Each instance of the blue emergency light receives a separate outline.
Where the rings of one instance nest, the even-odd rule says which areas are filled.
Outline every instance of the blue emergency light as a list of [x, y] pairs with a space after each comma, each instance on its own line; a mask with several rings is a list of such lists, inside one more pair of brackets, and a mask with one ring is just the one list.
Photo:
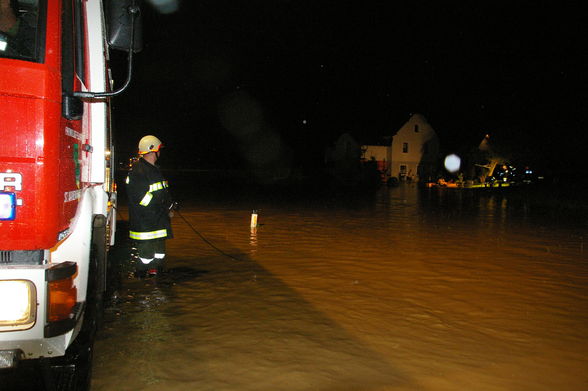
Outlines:
[[15, 216], [17, 201], [16, 194], [12, 192], [8, 192], [0, 191], [0, 220], [14, 220]]

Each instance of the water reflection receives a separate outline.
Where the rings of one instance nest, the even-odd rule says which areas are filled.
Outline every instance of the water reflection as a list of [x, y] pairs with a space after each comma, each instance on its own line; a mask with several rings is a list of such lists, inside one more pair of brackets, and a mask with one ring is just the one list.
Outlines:
[[251, 227], [250, 230], [250, 238], [251, 254], [255, 256], [257, 244], [257, 227]]

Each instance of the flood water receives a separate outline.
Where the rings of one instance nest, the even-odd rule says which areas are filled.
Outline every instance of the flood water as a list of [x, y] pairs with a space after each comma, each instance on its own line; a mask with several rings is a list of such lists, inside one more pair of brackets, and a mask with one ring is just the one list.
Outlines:
[[[424, 190], [408, 185], [381, 189], [373, 195], [324, 194], [320, 195], [241, 191], [237, 188], [219, 192], [184, 189], [182, 210], [173, 219], [175, 239], [168, 241], [167, 272], [156, 279], [137, 280], [123, 276], [96, 343], [92, 386], [94, 391], [155, 390], [322, 390], [588, 390], [588, 242], [588, 220], [577, 214], [562, 215], [528, 202], [520, 193], [484, 193], [455, 190]], [[129, 245], [122, 240], [111, 252], [118, 262], [124, 262]], [[258, 209], [259, 227], [250, 229], [251, 210]], [[124, 230], [127, 211], [121, 205], [119, 229]]]

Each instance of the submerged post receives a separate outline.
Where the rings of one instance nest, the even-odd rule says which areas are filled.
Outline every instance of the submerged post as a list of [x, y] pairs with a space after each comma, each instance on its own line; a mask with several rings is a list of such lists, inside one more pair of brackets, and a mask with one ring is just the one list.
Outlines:
[[257, 225], [258, 215], [256, 210], [253, 210], [252, 215], [251, 213], [251, 218], [250, 227], [253, 228], [257, 227]]

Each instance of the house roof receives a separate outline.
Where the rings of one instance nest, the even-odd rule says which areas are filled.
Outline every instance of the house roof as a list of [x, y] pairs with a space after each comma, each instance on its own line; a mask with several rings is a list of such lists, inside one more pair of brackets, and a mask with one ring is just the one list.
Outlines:
[[387, 134], [386, 136], [377, 136], [365, 137], [361, 139], [362, 146], [363, 145], [386, 146], [391, 144], [392, 140], [392, 137], [396, 135], [404, 126], [410, 122], [417, 122], [428, 125], [434, 130], [424, 115], [419, 113], [410, 113], [408, 119], [405, 118], [401, 120], [400, 118], [394, 118], [391, 123], [392, 132]]
[[395, 129], [391, 135], [391, 137], [396, 135], [404, 126], [410, 122], [418, 122], [422, 123], [427, 124], [434, 130], [434, 129], [430, 124], [427, 119], [423, 114], [417, 113], [410, 113], [409, 118], [404, 120], [399, 124], [401, 125], [397, 125], [392, 129]]

